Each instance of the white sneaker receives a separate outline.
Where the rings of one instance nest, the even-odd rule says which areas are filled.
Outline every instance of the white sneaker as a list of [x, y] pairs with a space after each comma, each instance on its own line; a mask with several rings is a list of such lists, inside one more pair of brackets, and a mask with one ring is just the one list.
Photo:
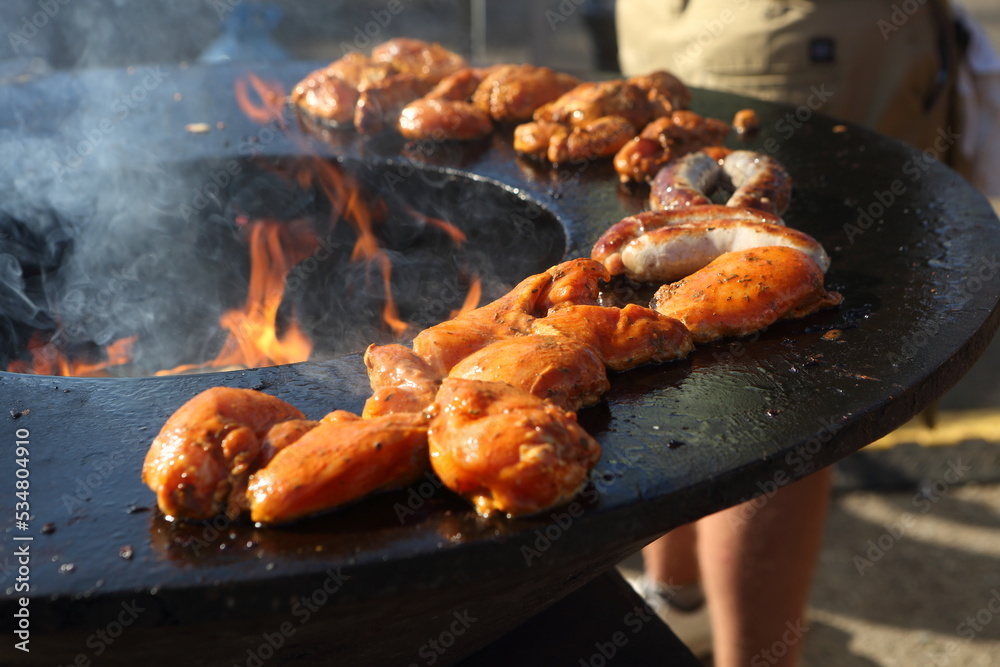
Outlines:
[[686, 586], [671, 586], [652, 581], [643, 574], [637, 577], [628, 577], [629, 583], [657, 615], [691, 651], [699, 659], [707, 658], [712, 652], [712, 634], [707, 605], [699, 583]]

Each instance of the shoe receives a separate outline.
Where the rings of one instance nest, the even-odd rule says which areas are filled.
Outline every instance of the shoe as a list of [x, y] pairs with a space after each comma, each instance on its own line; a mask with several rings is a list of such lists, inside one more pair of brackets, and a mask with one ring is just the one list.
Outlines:
[[653, 581], [644, 574], [633, 578], [628, 578], [629, 583], [657, 615], [689, 649], [698, 659], [705, 659], [712, 654], [712, 634], [707, 604], [700, 583], [684, 586], [672, 586]]

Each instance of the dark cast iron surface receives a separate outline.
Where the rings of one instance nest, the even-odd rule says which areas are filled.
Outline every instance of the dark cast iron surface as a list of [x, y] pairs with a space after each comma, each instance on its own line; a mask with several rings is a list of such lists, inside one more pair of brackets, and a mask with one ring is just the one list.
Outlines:
[[[701, 347], [682, 362], [634, 370], [614, 377], [605, 401], [579, 416], [605, 450], [590, 485], [574, 503], [541, 516], [513, 521], [481, 518], [431, 480], [290, 527], [268, 528], [221, 520], [206, 524], [172, 524], [159, 515], [138, 476], [149, 442], [170, 413], [198, 391], [219, 384], [260, 389], [292, 402], [314, 418], [336, 408], [358, 411], [369, 391], [358, 354], [326, 362], [184, 377], [97, 380], [0, 374], [0, 405], [5, 423], [0, 554], [5, 626], [17, 608], [15, 536], [30, 536], [31, 654], [15, 652], [8, 632], [0, 650], [0, 661], [41, 665], [93, 659], [124, 664], [173, 660], [181, 652], [185, 664], [284, 664], [337, 655], [336, 664], [451, 664], [496, 638], [665, 531], [828, 466], [902, 423], [950, 387], [979, 356], [998, 325], [1000, 227], [987, 201], [954, 172], [891, 140], [799, 110], [697, 90], [694, 109], [725, 120], [747, 105], [761, 113], [763, 132], [743, 145], [777, 155], [796, 180], [787, 222], [819, 238], [833, 258], [827, 285], [846, 295], [841, 308], [777, 326], [750, 338]], [[511, 149], [509, 127], [479, 144], [414, 146], [391, 140], [364, 141], [348, 133], [321, 142], [294, 129], [285, 134], [244, 120], [230, 93], [238, 68], [172, 69], [122, 123], [145, 138], [142, 148], [167, 160], [262, 159], [311, 151], [397, 170], [401, 178], [442, 178], [455, 173], [492, 183], [525, 199], [525, 210], [498, 213], [496, 225], [514, 224], [544, 208], [566, 227], [566, 257], [582, 256], [605, 227], [644, 206], [644, 188], [622, 189], [607, 162], [553, 168], [519, 160]], [[141, 71], [52, 76], [4, 86], [5, 128], [28, 135], [50, 132], [77, 109], [89, 85], [127, 91], [138, 82]], [[19, 431], [30, 444], [30, 528], [21, 532], [14, 523], [14, 441]], [[261, 72], [289, 88], [312, 64], [291, 63]], [[184, 132], [187, 123], [221, 121], [226, 128], [203, 134]]]

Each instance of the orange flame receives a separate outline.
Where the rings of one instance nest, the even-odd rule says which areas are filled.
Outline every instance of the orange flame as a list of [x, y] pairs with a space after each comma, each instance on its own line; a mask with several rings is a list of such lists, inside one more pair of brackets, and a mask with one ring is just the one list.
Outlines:
[[482, 294], [481, 282], [478, 276], [474, 276], [468, 292], [462, 306], [458, 310], [454, 310], [450, 312], [448, 319], [453, 319], [464, 313], [474, 309], [478, 307]]
[[131, 349], [138, 336], [120, 339], [105, 347], [105, 361], [91, 363], [75, 359], [70, 359], [55, 345], [44, 340], [40, 334], [35, 333], [28, 344], [31, 361], [19, 360], [10, 363], [7, 368], [8, 372], [63, 376], [96, 377], [109, 377], [108, 369], [126, 364], [131, 360]]
[[[264, 81], [253, 73], [249, 73], [246, 80], [242, 79], [236, 79], [234, 87], [235, 97], [240, 108], [250, 119], [261, 124], [266, 124], [272, 121], [276, 121], [284, 128], [283, 112], [285, 103], [285, 97], [283, 89], [279, 83]], [[247, 84], [247, 80], [259, 99], [259, 103], [251, 100]]]
[[295, 321], [290, 323], [282, 335], [278, 335], [278, 311], [284, 295], [287, 276], [294, 265], [306, 258], [320, 246], [313, 232], [296, 230], [297, 225], [267, 220], [253, 220], [246, 223], [250, 238], [251, 273], [244, 308], [229, 310], [221, 316], [219, 324], [230, 333], [216, 358], [204, 364], [192, 364], [157, 372], [156, 375], [167, 375], [185, 372], [232, 367], [254, 367], [301, 362], [308, 359], [312, 351], [312, 343]]

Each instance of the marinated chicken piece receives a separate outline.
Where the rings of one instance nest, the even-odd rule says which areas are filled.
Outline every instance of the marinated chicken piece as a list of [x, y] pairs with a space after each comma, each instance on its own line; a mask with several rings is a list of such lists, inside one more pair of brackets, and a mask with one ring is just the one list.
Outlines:
[[277, 452], [292, 444], [308, 432], [317, 426], [320, 422], [306, 419], [293, 419], [276, 424], [267, 431], [263, 440], [260, 454], [258, 458], [258, 468], [266, 466]]
[[449, 101], [457, 101], [470, 102], [475, 91], [490, 68], [467, 68], [459, 70], [441, 80], [425, 95], [423, 99], [433, 99]]
[[491, 68], [487, 71], [472, 97], [473, 104], [480, 109], [489, 114], [492, 119], [498, 122], [521, 122], [530, 119], [537, 108], [557, 98], [580, 83], [578, 78], [544, 67], [537, 67], [530, 65], [499, 65]]
[[364, 69], [371, 64], [368, 57], [356, 52], [351, 52], [324, 68], [314, 71], [295, 86], [290, 97], [291, 102], [308, 114], [333, 126], [345, 125], [352, 122], [359, 95], [358, 89], [362, 81]]
[[378, 346], [373, 344], [366, 349], [364, 360], [373, 394], [366, 402], [362, 414], [366, 419], [397, 413], [413, 413], [422, 411], [433, 401], [440, 379], [428, 363], [409, 348], [396, 344]]
[[534, 319], [546, 315], [549, 311], [570, 305], [597, 304], [599, 281], [609, 279], [607, 271], [600, 263], [590, 259], [576, 259], [564, 262], [542, 273], [528, 277], [496, 301], [424, 330], [415, 337], [412, 344], [414, 352], [428, 363], [439, 377], [446, 375], [454, 365], [469, 355], [496, 340], [529, 333]]
[[533, 322], [532, 331], [536, 333], [555, 334], [570, 337], [595, 349], [607, 368], [614, 371], [623, 371], [649, 363], [660, 363], [684, 358], [693, 348], [690, 332], [677, 320], [660, 314], [653, 310], [634, 304], [621, 308], [587, 305], [569, 306], [553, 311], [548, 315]]
[[629, 121], [620, 116], [606, 116], [580, 126], [574, 127], [567, 133], [553, 136], [547, 148], [547, 159], [554, 164], [559, 164], [604, 158], [613, 156], [629, 141], [634, 137], [636, 129]]
[[595, 404], [610, 387], [604, 363], [595, 349], [570, 337], [558, 335], [526, 335], [494, 342], [468, 356], [453, 367], [448, 377], [495, 382], [502, 382], [524, 390], [539, 398], [550, 401], [565, 410], [573, 411]]
[[534, 120], [541, 121], [555, 122], [574, 127], [581, 127], [606, 116], [618, 116], [625, 119], [636, 128], [645, 126], [653, 117], [654, 108], [648, 97], [647, 91], [625, 80], [603, 81], [581, 83], [555, 100], [537, 109], [533, 115]]
[[565, 144], [571, 128], [560, 123], [548, 121], [533, 121], [518, 125], [514, 130], [513, 145], [516, 152], [523, 155], [528, 155], [538, 159], [548, 159], [549, 145]]
[[369, 135], [376, 134], [388, 128], [396, 128], [402, 111], [406, 106], [426, 93], [429, 87], [428, 83], [408, 74], [392, 74], [376, 84], [364, 86], [360, 89], [354, 115], [354, 126], [359, 133]]
[[677, 77], [669, 72], [661, 70], [644, 75], [633, 76], [627, 79], [629, 83], [638, 87], [646, 92], [649, 100], [653, 104], [656, 117], [666, 115], [675, 110], [687, 109], [690, 105], [692, 98], [690, 91], [684, 83]]
[[284, 523], [341, 506], [378, 491], [401, 487], [417, 479], [428, 470], [427, 418], [420, 414], [396, 414], [370, 419], [362, 419], [339, 416], [324, 420], [292, 444], [280, 450], [267, 465], [252, 476], [247, 491], [252, 521], [265, 523]]
[[843, 300], [839, 293], [825, 291], [822, 268], [806, 254], [796, 249], [780, 246], [766, 246], [723, 254], [705, 267], [675, 283], [664, 285], [656, 292], [651, 305], [657, 312], [680, 320], [689, 329], [696, 343], [706, 343], [723, 337], [747, 335], [765, 328], [778, 320], [802, 317], [822, 309], [838, 305]]
[[200, 393], [181, 406], [165, 423], [146, 455], [141, 478], [156, 494], [158, 507], [166, 516], [184, 519], [208, 519], [221, 513], [236, 517], [246, 506], [246, 481], [260, 464], [262, 444], [268, 432], [277, 424], [291, 420], [303, 420], [304, 416], [299, 410], [275, 397], [251, 390], [222, 387], [215, 387]]
[[410, 75], [430, 85], [436, 84], [444, 78], [468, 67], [462, 56], [447, 49], [437, 43], [432, 43], [410, 38], [394, 38], [372, 48], [371, 59], [374, 63], [389, 63], [397, 72]]
[[452, 378], [446, 378], [431, 409], [432, 418], [428, 434], [431, 466], [446, 486], [471, 501], [480, 515], [498, 512], [513, 516], [534, 514], [568, 501], [580, 491], [601, 454], [600, 445], [578, 425], [574, 414], [507, 384]]
[[435, 43], [401, 38], [388, 41], [374, 48], [370, 57], [355, 53], [351, 53], [306, 77], [293, 90], [289, 100], [310, 117], [335, 127], [354, 123], [355, 129], [364, 134], [375, 134], [387, 128], [395, 128], [400, 114], [405, 106], [423, 95], [444, 78], [466, 68], [465, 59]]
[[728, 124], [718, 119], [706, 118], [688, 110], [678, 110], [669, 115], [655, 119], [642, 130], [639, 135], [626, 144], [614, 157], [614, 166], [622, 181], [644, 182], [653, 178], [659, 170], [671, 161], [709, 146], [721, 145], [729, 134], [730, 128]]
[[402, 109], [398, 121], [398, 129], [403, 137], [414, 140], [431, 140], [435, 141], [452, 140], [464, 141], [482, 138], [493, 132], [493, 123], [488, 114], [468, 102], [421, 98], [410, 103]]

